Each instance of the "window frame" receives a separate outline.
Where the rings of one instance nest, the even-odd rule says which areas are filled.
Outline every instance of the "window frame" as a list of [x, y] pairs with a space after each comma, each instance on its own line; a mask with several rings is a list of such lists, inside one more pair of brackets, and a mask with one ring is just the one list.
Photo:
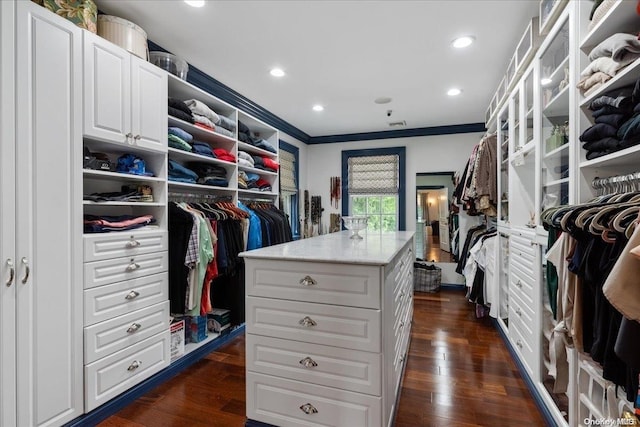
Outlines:
[[389, 147], [385, 148], [366, 149], [356, 150], [342, 150], [342, 216], [349, 216], [350, 201], [350, 197], [348, 189], [348, 160], [352, 157], [364, 157], [384, 155], [398, 155], [399, 175], [399, 185], [397, 194], [398, 200], [398, 215], [397, 222], [399, 231], [406, 231], [406, 147]]

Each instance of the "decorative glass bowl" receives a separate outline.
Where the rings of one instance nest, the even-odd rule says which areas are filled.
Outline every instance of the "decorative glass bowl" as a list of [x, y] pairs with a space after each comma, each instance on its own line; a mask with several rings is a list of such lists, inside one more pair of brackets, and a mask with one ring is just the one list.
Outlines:
[[364, 238], [357, 233], [362, 230], [367, 228], [367, 224], [368, 218], [367, 216], [343, 216], [342, 219], [345, 228], [351, 231], [351, 239], [362, 239]]

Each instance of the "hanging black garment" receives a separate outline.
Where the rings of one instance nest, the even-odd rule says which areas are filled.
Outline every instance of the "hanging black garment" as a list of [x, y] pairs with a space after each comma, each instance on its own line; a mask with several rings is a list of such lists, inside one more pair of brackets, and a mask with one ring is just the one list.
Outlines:
[[185, 259], [192, 228], [193, 226], [193, 219], [192, 215], [186, 212], [171, 201], [168, 206], [169, 214], [169, 224], [168, 228], [169, 234], [169, 264], [168, 268], [170, 309], [171, 313], [178, 314], [183, 314], [185, 311], [185, 300], [186, 290], [188, 286], [188, 277], [189, 269], [185, 264]]

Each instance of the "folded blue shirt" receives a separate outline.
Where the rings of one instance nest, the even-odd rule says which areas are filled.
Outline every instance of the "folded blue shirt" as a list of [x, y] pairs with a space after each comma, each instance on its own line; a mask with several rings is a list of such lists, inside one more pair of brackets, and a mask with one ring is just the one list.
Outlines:
[[[193, 181], [197, 180], [198, 176], [195, 172], [170, 159], [168, 162], [168, 174], [169, 180], [177, 181], [181, 179], [188, 179]], [[190, 180], [186, 182], [191, 182]]]
[[168, 129], [168, 133], [176, 136], [188, 143], [192, 141], [193, 140], [193, 136], [179, 127], [169, 127]]
[[193, 141], [192, 144], [192, 151], [195, 153], [215, 158], [216, 157], [211, 148], [208, 144], [197, 141]]

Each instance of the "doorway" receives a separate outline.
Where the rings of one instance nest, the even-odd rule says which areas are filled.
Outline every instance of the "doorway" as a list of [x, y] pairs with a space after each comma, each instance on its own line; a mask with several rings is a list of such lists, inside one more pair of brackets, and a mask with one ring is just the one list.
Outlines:
[[435, 173], [418, 173], [416, 179], [416, 254], [422, 259], [439, 263], [451, 263], [455, 262], [451, 244], [452, 230], [451, 217], [449, 209], [451, 196], [453, 191], [453, 172], [437, 172]]

